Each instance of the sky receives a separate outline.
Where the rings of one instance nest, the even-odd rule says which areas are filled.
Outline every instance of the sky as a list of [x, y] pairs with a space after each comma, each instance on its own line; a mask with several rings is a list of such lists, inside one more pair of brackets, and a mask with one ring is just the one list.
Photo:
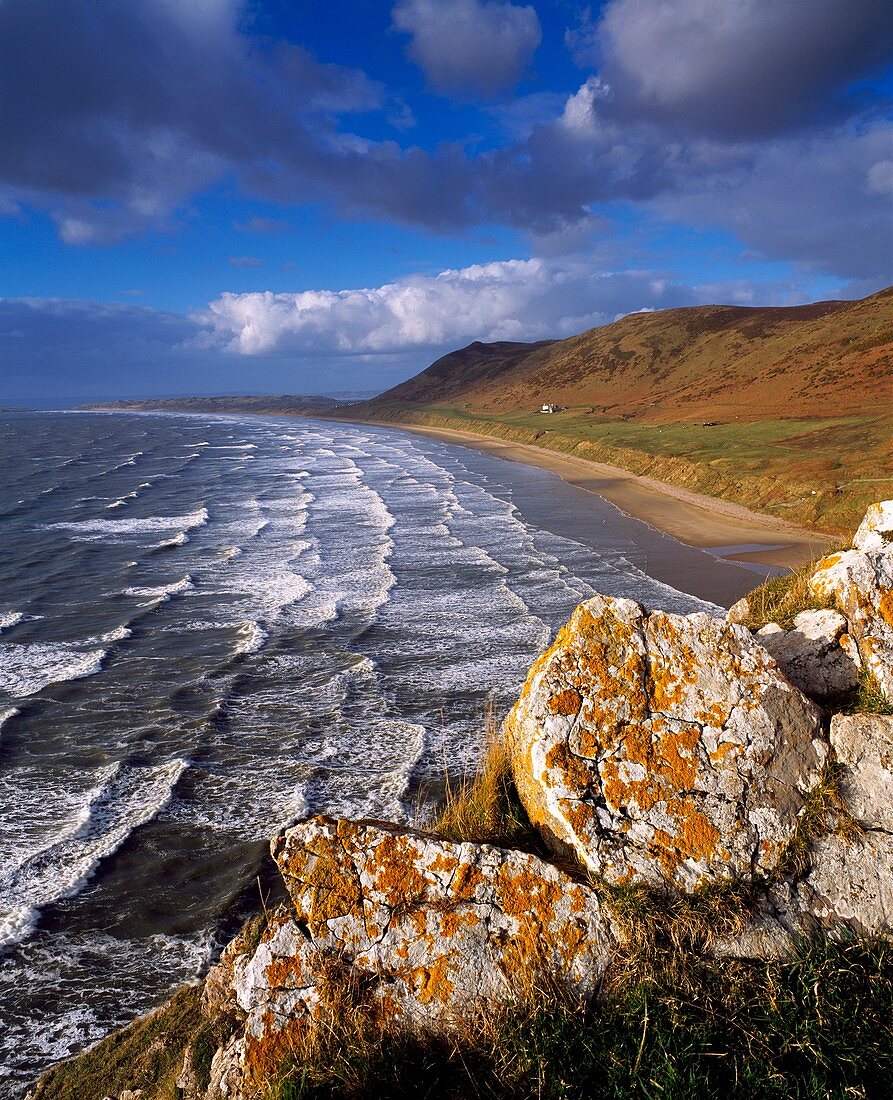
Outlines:
[[893, 282], [893, 5], [887, 0], [554, 0], [527, 4], [495, 0], [126, 0], [0, 0], [0, 404], [64, 405], [104, 398], [222, 393], [350, 393], [378, 391], [416, 373], [441, 354], [476, 340], [530, 340], [566, 336], [633, 312], [715, 302], [768, 306], [863, 296]]

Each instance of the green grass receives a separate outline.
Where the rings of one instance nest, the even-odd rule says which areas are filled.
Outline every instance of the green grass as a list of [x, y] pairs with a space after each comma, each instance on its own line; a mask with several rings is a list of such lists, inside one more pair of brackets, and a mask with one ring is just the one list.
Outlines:
[[[806, 452], [813, 457], [838, 457], [843, 444], [851, 448], [881, 444], [888, 439], [889, 423], [875, 418], [858, 417], [811, 419], [769, 419], [752, 422], [734, 421], [708, 426], [702, 423], [658, 423], [629, 419], [614, 420], [589, 411], [591, 405], [547, 415], [533, 411], [479, 415], [460, 406], [419, 406], [417, 411], [467, 420], [471, 431], [475, 421], [494, 421], [525, 430], [571, 435], [587, 441], [659, 455], [670, 455], [707, 463], [722, 462], [759, 470], [770, 459], [789, 452]], [[777, 453], [767, 456], [767, 447]]]
[[386, 1096], [394, 1100], [436, 1098], [504, 1100], [617, 1100], [640, 1097], [644, 1100], [755, 1100], [848, 1100], [888, 1095], [893, 1068], [893, 970], [889, 945], [824, 940], [803, 943], [796, 958], [787, 963], [719, 962], [692, 968], [683, 984], [666, 975], [611, 986], [596, 1004], [585, 1006], [555, 1000], [512, 1012], [471, 1019], [455, 1039], [402, 1035], [363, 1037], [339, 1045], [327, 1062], [289, 1071], [269, 1093], [270, 1100], [351, 1100]]

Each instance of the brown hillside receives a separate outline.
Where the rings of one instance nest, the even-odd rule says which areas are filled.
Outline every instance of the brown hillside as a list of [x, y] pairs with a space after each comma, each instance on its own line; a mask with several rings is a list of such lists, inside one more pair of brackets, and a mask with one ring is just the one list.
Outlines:
[[488, 344], [477, 341], [469, 346], [441, 357], [420, 374], [400, 384], [374, 400], [405, 403], [451, 400], [462, 398], [466, 390], [483, 386], [500, 387], [500, 380], [509, 376], [533, 354], [554, 345], [553, 340], [534, 343], [497, 342]]
[[832, 301], [792, 308], [697, 307], [630, 315], [614, 323], [563, 340], [533, 344], [475, 344], [443, 357], [421, 374], [378, 397], [370, 404], [462, 404], [482, 414], [497, 414], [546, 402], [569, 406], [591, 405], [612, 417], [631, 415], [655, 422], [828, 416], [869, 415], [890, 407], [893, 358], [893, 291], [892, 287], [858, 302]]

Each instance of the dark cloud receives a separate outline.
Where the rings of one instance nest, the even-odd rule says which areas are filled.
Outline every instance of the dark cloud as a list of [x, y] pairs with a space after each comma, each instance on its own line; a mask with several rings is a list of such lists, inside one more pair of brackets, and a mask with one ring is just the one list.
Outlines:
[[448, 96], [491, 98], [514, 86], [525, 73], [541, 40], [539, 20], [533, 7], [517, 5], [499, 0], [399, 0], [392, 13], [395, 28], [412, 36], [407, 51], [410, 58], [422, 69], [431, 88]]
[[715, 0], [614, 0], [606, 6], [598, 26], [588, 19], [569, 39], [577, 60], [593, 63], [611, 88], [611, 111], [621, 118], [646, 118], [686, 130], [730, 138], [767, 136], [844, 111], [841, 95], [854, 81], [890, 59], [893, 52], [893, 4], [885, 0]]
[[25, 198], [61, 208], [57, 215], [62, 236], [71, 243], [101, 242], [162, 218], [189, 196], [231, 169], [300, 154], [323, 140], [332, 116], [386, 106], [385, 90], [355, 70], [320, 63], [300, 47], [283, 43], [271, 47], [239, 33], [242, 0], [203, 0], [202, 4], [167, 0], [70, 0], [62, 7], [57, 0], [3, 0], [0, 11], [0, 180]]
[[[454, 142], [429, 150], [391, 140], [369, 140], [349, 131], [351, 114], [374, 109], [391, 118], [396, 101], [357, 70], [322, 63], [298, 46], [252, 38], [242, 0], [67, 0], [63, 20], [58, 0], [0, 0], [0, 214], [30, 203], [53, 213], [65, 242], [99, 245], [148, 225], [163, 224], [197, 192], [219, 178], [235, 179], [249, 194], [287, 206], [310, 202], [333, 205], [349, 216], [378, 216], [444, 233], [479, 224], [504, 224], [532, 233], [550, 255], [574, 249], [614, 204], [637, 204], [668, 218], [721, 226], [764, 255], [855, 278], [876, 278], [889, 261], [889, 130], [884, 120], [850, 103], [851, 116], [842, 119], [839, 95], [854, 79], [870, 75], [889, 46], [893, 7], [866, 0], [614, 0], [574, 46], [578, 51], [597, 46], [597, 71], [570, 98], [530, 97], [503, 111], [505, 145], [484, 150]], [[493, 92], [522, 71], [540, 36], [533, 8], [478, 0], [401, 0], [394, 13], [434, 65], [454, 66], [442, 80], [493, 81], [482, 91]], [[437, 21], [477, 19], [473, 36]], [[239, 226], [251, 232], [264, 232], [260, 217]]]

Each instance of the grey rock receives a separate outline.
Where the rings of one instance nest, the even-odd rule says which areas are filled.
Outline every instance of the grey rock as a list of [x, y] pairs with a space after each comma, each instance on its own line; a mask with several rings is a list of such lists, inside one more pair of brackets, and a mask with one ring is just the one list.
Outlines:
[[845, 649], [840, 640], [847, 636], [847, 622], [843, 615], [833, 610], [806, 610], [797, 615], [792, 629], [785, 631], [778, 624], [770, 623], [758, 630], [755, 636], [776, 661], [787, 679], [807, 695], [824, 703], [833, 702], [843, 698], [859, 685], [859, 661], [854, 659], [854, 648]]

